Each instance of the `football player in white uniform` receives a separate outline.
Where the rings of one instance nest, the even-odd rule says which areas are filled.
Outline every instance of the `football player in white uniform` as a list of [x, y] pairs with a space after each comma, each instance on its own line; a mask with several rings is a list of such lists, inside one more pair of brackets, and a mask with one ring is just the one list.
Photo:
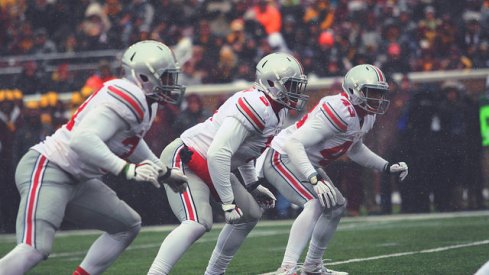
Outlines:
[[[268, 189], [258, 184], [254, 161], [263, 151], [272, 138], [280, 129], [289, 108], [302, 109], [307, 101], [308, 96], [304, 95], [307, 79], [303, 72], [302, 66], [293, 56], [283, 53], [273, 53], [261, 59], [256, 68], [256, 85], [248, 90], [238, 92], [228, 99], [209, 119], [187, 130], [177, 139], [166, 147], [162, 153], [161, 160], [165, 165], [182, 169], [189, 179], [187, 188], [178, 193], [166, 187], [168, 199], [174, 213], [182, 223], [169, 234], [163, 242], [148, 274], [167, 274], [190, 246], [206, 232], [210, 230], [213, 225], [210, 198], [220, 203], [224, 212], [226, 223], [220, 234], [205, 274], [223, 274], [229, 263], [249, 232], [253, 229], [262, 214], [262, 208], [274, 207], [275, 197]], [[243, 185], [232, 172], [238, 170], [244, 182]]]
[[110, 266], [138, 234], [141, 226], [141, 218], [134, 210], [116, 196], [115, 192], [101, 181], [101, 176], [107, 173], [123, 176], [129, 180], [152, 183], [156, 186], [163, 180], [175, 186], [186, 183], [186, 178], [180, 171], [166, 167], [151, 151], [142, 138], [151, 126], [157, 110], [158, 103], [176, 103], [184, 91], [184, 87], [178, 85], [179, 66], [171, 50], [164, 44], [154, 41], [142, 41], [133, 45], [126, 50], [122, 58], [124, 74], [123, 78], [107, 81], [100, 90], [93, 93], [78, 109], [69, 121], [44, 141], [32, 147], [23, 157], [19, 163], [16, 171], [16, 184], [21, 196], [16, 228], [18, 245], [0, 260], [0, 273], [12, 275], [23, 274], [50, 255], [55, 232], [65, 218], [83, 228], [92, 228], [106, 231], [92, 245], [81, 264], [76, 269], [74, 274], [100, 274]]
[[277, 270], [277, 274], [296, 274], [298, 261], [304, 248], [310, 240], [308, 252], [302, 270], [302, 274], [348, 274], [330, 270], [323, 266], [322, 258], [326, 248], [346, 208], [346, 201], [321, 168], [345, 153], [352, 160], [360, 165], [389, 173], [399, 173], [400, 180], [404, 179], [409, 171], [405, 162], [391, 164], [373, 152], [363, 144], [362, 140], [365, 134], [372, 129], [377, 114], [382, 114], [387, 110], [389, 102], [386, 98], [389, 87], [381, 70], [371, 65], [365, 64], [356, 66], [349, 71], [344, 78], [343, 87], [344, 92], [336, 95], [323, 97], [315, 107], [297, 122], [280, 132], [272, 141], [265, 155], [261, 172], [265, 179], [272, 184], [292, 203], [303, 206], [303, 210], [293, 224], [281, 267]]

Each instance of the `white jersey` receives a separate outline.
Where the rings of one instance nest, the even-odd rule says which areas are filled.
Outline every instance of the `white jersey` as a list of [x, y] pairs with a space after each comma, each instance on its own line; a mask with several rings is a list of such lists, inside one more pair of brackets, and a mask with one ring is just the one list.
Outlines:
[[335, 159], [348, 152], [354, 143], [361, 142], [364, 135], [371, 130], [375, 122], [376, 116], [371, 114], [365, 115], [361, 126], [359, 117], [354, 107], [345, 93], [336, 95], [323, 97], [313, 109], [294, 124], [288, 127], [278, 134], [273, 140], [271, 144], [272, 148], [282, 154], [284, 154], [284, 146], [295, 131], [302, 127], [313, 127], [313, 125], [323, 125], [333, 131], [335, 134], [332, 138], [324, 139], [320, 142], [308, 147], [305, 147], [306, 153], [312, 165], [315, 167], [325, 166]]
[[116, 79], [105, 82], [103, 87], [91, 95], [77, 110], [69, 121], [61, 127], [52, 135], [47, 137], [46, 140], [34, 146], [32, 148], [47, 157], [46, 158], [59, 166], [64, 170], [79, 179], [93, 178], [106, 174], [96, 163], [88, 163], [81, 161], [77, 153], [70, 148], [69, 143], [72, 136], [72, 132], [90, 111], [100, 105], [104, 105], [110, 108], [127, 123], [128, 127], [124, 130], [116, 133], [106, 144], [111, 152], [123, 159], [127, 159], [132, 153], [142, 138], [150, 128], [156, 114], [157, 108], [157, 103], [148, 106], [144, 91], [132, 83], [124, 79]]
[[230, 98], [218, 109], [214, 115], [202, 123], [198, 124], [182, 133], [181, 138], [186, 145], [193, 148], [202, 156], [206, 159], [208, 150], [214, 138], [216, 133], [226, 117], [231, 117], [235, 118], [243, 124], [254, 135], [248, 136], [233, 155], [231, 161], [231, 169], [234, 169], [258, 157], [264, 150], [276, 133], [280, 131], [283, 122], [287, 113], [287, 109], [283, 108], [277, 113], [273, 110], [272, 105], [264, 94], [255, 88], [252, 88], [248, 90], [237, 92]]

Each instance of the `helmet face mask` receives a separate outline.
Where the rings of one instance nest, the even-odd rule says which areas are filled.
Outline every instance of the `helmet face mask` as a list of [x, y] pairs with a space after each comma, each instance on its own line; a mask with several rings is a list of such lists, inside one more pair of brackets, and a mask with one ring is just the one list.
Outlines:
[[129, 47], [123, 55], [122, 60], [122, 64], [124, 73], [124, 77], [139, 86], [145, 93], [146, 97], [161, 103], [177, 104], [181, 101], [186, 87], [178, 84], [178, 75], [180, 72], [180, 68], [171, 49], [162, 43], [155, 41], [148, 40], [139, 42]]
[[353, 67], [348, 72], [345, 76], [343, 84], [343, 89], [348, 95], [353, 105], [356, 105], [370, 113], [379, 114], [384, 114], [389, 107], [390, 101], [386, 98], [389, 90], [389, 86], [385, 80], [385, 76], [380, 69], [372, 65], [367, 64], [364, 64]]
[[301, 111], [304, 107], [310, 97], [304, 94], [307, 84], [307, 78], [303, 73], [302, 65], [292, 56], [284, 53], [273, 53], [261, 59], [256, 68], [256, 85], [263, 91], [273, 100], [281, 104], [287, 108]]
[[366, 85], [361, 90], [364, 95], [365, 101], [365, 106], [364, 104], [366, 110], [372, 113], [380, 114], [384, 114], [387, 110], [390, 104], [390, 100], [386, 99], [386, 95], [388, 90], [382, 89], [375, 87], [369, 87]]

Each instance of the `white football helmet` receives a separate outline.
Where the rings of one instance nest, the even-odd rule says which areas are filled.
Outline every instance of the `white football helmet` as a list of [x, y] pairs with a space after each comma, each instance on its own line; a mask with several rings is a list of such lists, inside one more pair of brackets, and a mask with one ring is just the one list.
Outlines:
[[185, 87], [178, 84], [178, 76], [180, 72], [180, 67], [171, 49], [163, 43], [151, 40], [147, 40], [138, 42], [130, 46], [124, 53], [122, 57], [122, 64], [124, 77], [139, 86], [145, 92], [146, 96], [160, 103], [166, 102], [173, 104], [179, 103], [185, 91]]
[[349, 70], [345, 76], [342, 86], [344, 91], [348, 94], [351, 101], [354, 105], [357, 105], [368, 112], [378, 114], [383, 114], [387, 111], [390, 101], [386, 99], [387, 92], [389, 91], [389, 86], [383, 73], [378, 67], [368, 64], [361, 64], [363, 65], [358, 65]]
[[302, 65], [291, 55], [284, 53], [272, 53], [262, 58], [258, 63], [256, 67], [256, 84], [258, 88], [266, 93], [275, 101], [290, 109], [294, 109], [300, 111], [303, 109], [309, 98], [309, 96], [304, 94], [307, 83], [307, 77], [304, 75]]

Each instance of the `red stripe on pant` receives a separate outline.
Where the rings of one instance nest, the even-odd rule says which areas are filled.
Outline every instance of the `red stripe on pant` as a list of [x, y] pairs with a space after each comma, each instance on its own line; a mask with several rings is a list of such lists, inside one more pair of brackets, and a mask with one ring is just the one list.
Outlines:
[[41, 155], [34, 170], [34, 172], [27, 200], [25, 224], [24, 243], [34, 247], [35, 230], [34, 227], [35, 214], [36, 208], [39, 192], [41, 185], [41, 180], [45, 164], [47, 160], [45, 156]]
[[305, 188], [302, 185], [299, 181], [297, 181], [290, 171], [281, 163], [280, 159], [280, 155], [277, 151], [273, 152], [273, 158], [272, 165], [276, 167], [279, 172], [294, 188], [299, 194], [307, 200], [310, 200], [314, 198], [312, 194]]
[[196, 218], [195, 211], [193, 201], [189, 191], [188, 192], [188, 187], [186, 191], [181, 194], [182, 199], [183, 198], [185, 209], [186, 209], [187, 217], [188, 220], [197, 221], [197, 216]]
[[193, 152], [191, 159], [187, 164], [188, 168], [190, 169], [198, 176], [204, 181], [209, 188], [212, 195], [217, 202], [221, 202], [221, 201], [211, 179], [208, 168], [207, 160], [203, 157], [196, 151], [193, 148], [189, 147], [189, 150]]

